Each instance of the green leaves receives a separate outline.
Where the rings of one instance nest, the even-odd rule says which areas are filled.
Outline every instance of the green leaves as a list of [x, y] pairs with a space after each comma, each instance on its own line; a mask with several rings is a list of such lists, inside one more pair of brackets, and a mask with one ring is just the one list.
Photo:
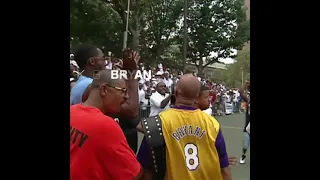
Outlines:
[[[190, 61], [197, 64], [198, 71], [202, 71], [206, 66], [217, 62], [219, 58], [231, 57], [233, 49], [241, 50], [245, 42], [250, 41], [250, 21], [246, 20], [244, 4], [244, 0], [204, 0], [200, 1], [192, 0], [188, 0], [188, 43], [187, 57]], [[183, 22], [183, 12], [184, 0], [131, 0], [129, 25], [128, 46], [133, 47], [140, 50], [144, 62], [151, 65], [161, 62], [172, 68], [182, 68]], [[123, 42], [123, 33], [125, 29], [125, 20], [127, 4], [127, 0], [70, 0], [70, 36], [71, 34], [70, 46], [76, 45], [82, 42], [91, 42], [99, 46], [103, 46], [105, 50], [113, 52], [117, 57], [121, 57], [121, 53]], [[218, 56], [213, 56], [211, 52], [216, 52]]]
[[170, 56], [171, 58], [168, 58], [168, 54], [172, 48], [173, 47], [169, 47], [174, 43], [173, 38], [173, 33], [177, 31], [178, 27], [178, 21], [182, 18], [182, 14], [183, 0], [153, 0], [148, 2], [145, 6], [144, 17], [145, 27], [141, 34], [141, 42], [140, 46], [143, 52], [148, 55], [149, 64], [153, 64], [157, 62], [162, 61], [168, 60], [172, 58], [172, 53]]
[[71, 45], [77, 45], [80, 43], [93, 43], [96, 45], [101, 47], [104, 46], [107, 51], [111, 51], [117, 54], [117, 55], [121, 55], [122, 40], [122, 36], [121, 25], [117, 22], [121, 21], [118, 15], [110, 6], [110, 5], [102, 1], [96, 0], [70, 0], [70, 35], [73, 40], [71, 40]]
[[[188, 24], [189, 31], [188, 36], [188, 57], [193, 63], [199, 62], [199, 66], [206, 66], [218, 62], [218, 58], [224, 58], [231, 57], [232, 49], [242, 49], [244, 43], [248, 41], [250, 36], [249, 29], [249, 24], [246, 20], [244, 4], [243, 0], [216, 0], [214, 1], [210, 0], [194, 1], [189, 1]], [[210, 54], [215, 51], [218, 55], [214, 57]], [[182, 29], [179, 33], [182, 34]], [[202, 60], [206, 58], [206, 61]]]

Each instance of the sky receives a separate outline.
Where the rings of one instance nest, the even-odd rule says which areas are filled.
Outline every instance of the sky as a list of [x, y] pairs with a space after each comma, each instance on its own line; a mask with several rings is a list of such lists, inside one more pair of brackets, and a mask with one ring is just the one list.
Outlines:
[[[230, 58], [222, 58], [218, 60], [226, 64], [231, 64], [235, 62], [234, 59]], [[217, 56], [217, 54], [218, 53], [214, 52], [209, 53], [211, 54], [211, 57]], [[233, 53], [230, 54], [232, 55], [236, 55], [237, 54], [237, 50], [235, 49], [233, 49]]]
[[220, 61], [226, 64], [230, 64], [234, 63], [234, 59], [230, 58], [226, 58], [224, 59], [220, 59]]

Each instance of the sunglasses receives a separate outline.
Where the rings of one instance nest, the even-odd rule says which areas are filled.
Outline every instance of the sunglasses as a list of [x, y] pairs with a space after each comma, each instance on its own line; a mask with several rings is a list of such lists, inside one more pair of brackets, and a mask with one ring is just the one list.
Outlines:
[[105, 84], [106, 86], [116, 89], [116, 90], [121, 91], [125, 93], [128, 91], [126, 90], [128, 89], [119, 87], [115, 86], [112, 86], [108, 84]]
[[[105, 86], [116, 89], [116, 90], [121, 91], [125, 93], [127, 93], [127, 89], [125, 88], [118, 87], [116, 86], [112, 86], [106, 83], [101, 85], [104, 86]], [[100, 85], [95, 85], [94, 87], [100, 88], [102, 86]]]

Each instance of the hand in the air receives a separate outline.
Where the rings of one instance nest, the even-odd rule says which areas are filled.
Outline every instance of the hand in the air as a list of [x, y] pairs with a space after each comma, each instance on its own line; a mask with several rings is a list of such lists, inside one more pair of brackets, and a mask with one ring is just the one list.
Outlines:
[[134, 70], [138, 69], [139, 61], [140, 61], [140, 57], [139, 53], [131, 50], [132, 49], [127, 48], [125, 50], [124, 48], [123, 55], [123, 65], [122, 69], [125, 70]]
[[237, 157], [229, 157], [228, 160], [229, 160], [229, 164], [230, 166], [237, 165], [238, 165], [238, 161]]

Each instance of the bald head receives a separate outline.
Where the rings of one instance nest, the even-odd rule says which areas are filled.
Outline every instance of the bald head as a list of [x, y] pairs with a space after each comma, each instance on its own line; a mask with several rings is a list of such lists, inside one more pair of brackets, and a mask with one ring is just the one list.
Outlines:
[[95, 74], [94, 73], [92, 85], [94, 86], [98, 86], [102, 84], [106, 83], [112, 86], [116, 83], [117, 80], [115, 79], [111, 79], [111, 70], [105, 69], [100, 71]]
[[178, 83], [177, 84], [177, 94], [178, 98], [179, 96], [184, 98], [187, 99], [197, 99], [198, 95], [199, 96], [201, 84], [197, 78], [191, 74], [187, 74], [182, 76], [181, 77]]

